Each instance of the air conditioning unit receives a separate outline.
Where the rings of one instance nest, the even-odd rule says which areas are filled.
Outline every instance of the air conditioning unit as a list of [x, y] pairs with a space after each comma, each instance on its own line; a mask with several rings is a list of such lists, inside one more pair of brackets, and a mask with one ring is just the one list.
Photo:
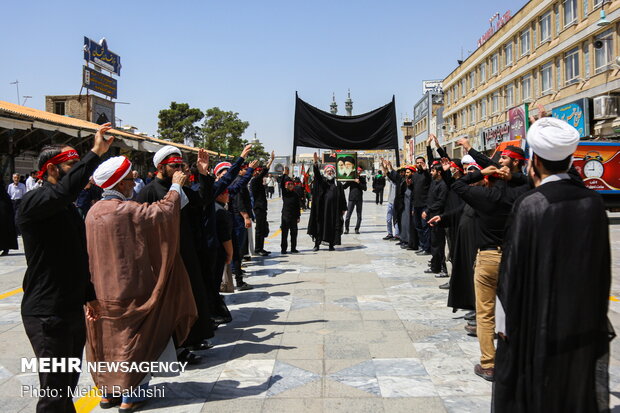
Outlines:
[[619, 106], [618, 102], [619, 96], [598, 96], [593, 99], [594, 113], [594, 119], [597, 120], [611, 119], [612, 118], [618, 117], [618, 112]]

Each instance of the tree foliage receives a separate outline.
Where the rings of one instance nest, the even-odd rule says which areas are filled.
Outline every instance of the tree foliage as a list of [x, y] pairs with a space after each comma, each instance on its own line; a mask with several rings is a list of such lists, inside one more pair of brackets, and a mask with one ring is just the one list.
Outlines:
[[169, 109], [164, 109], [159, 112], [158, 133], [161, 138], [177, 143], [185, 143], [186, 139], [196, 143], [201, 139], [200, 132], [200, 127], [196, 125], [204, 116], [203, 112], [199, 109], [195, 108], [190, 108], [189, 104], [183, 103], [171, 102]]
[[249, 122], [243, 121], [239, 118], [238, 113], [230, 111], [224, 111], [217, 107], [214, 107], [206, 110], [201, 132], [203, 138], [202, 145], [207, 149], [236, 156], [240, 154], [247, 141], [243, 140], [241, 137], [249, 125]]

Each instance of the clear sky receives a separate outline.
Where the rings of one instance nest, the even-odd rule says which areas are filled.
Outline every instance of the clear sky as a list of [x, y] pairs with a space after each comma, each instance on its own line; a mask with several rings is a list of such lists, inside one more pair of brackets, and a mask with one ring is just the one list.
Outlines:
[[121, 56], [122, 69], [118, 84], [118, 101], [131, 103], [117, 106], [117, 118], [153, 136], [157, 132], [157, 113], [172, 101], [184, 102], [203, 110], [215, 106], [236, 112], [251, 124], [243, 138], [250, 140], [255, 132], [267, 149], [283, 155], [291, 153], [295, 91], [310, 104], [328, 110], [334, 92], [339, 106], [339, 114], [343, 114], [347, 90], [351, 90], [355, 115], [387, 104], [395, 94], [398, 120], [412, 114], [413, 106], [421, 97], [423, 80], [443, 78], [455, 68], [457, 59], [475, 49], [477, 39], [489, 28], [489, 19], [495, 12], [518, 11], [526, 0], [425, 1], [383, 0], [312, 0], [136, 1], [4, 1], [1, 7], [4, 38], [0, 45], [0, 100], [16, 102], [16, 88], [8, 83], [19, 79], [19, 94], [32, 96], [25, 105], [44, 110], [44, 95], [79, 94], [81, 84], [83, 35], [97, 41], [105, 36], [110, 49]]

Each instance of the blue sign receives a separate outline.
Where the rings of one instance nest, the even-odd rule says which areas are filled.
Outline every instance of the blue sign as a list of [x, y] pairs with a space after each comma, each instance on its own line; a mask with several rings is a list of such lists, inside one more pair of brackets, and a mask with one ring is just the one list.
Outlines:
[[112, 98], [117, 98], [117, 80], [109, 76], [107, 76], [93, 69], [83, 65], [83, 86], [88, 89], [103, 94]]
[[120, 76], [120, 71], [121, 67], [120, 56], [112, 52], [108, 49], [106, 39], [102, 39], [100, 44], [86, 37], [84, 37], [84, 58], [87, 62], [91, 62], [96, 65], [106, 70], [114, 73]]
[[589, 111], [588, 99], [585, 98], [552, 109], [552, 116], [565, 121], [569, 124], [577, 129], [581, 137], [585, 137], [590, 136]]

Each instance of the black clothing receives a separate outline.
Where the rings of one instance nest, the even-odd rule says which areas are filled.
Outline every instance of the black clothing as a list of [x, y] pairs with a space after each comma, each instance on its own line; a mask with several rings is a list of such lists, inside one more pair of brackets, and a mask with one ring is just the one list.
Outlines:
[[478, 242], [476, 218], [476, 212], [470, 205], [464, 204], [462, 208], [456, 210], [448, 211], [442, 215], [440, 225], [446, 227], [449, 232], [455, 227], [457, 228], [452, 243], [450, 251], [450, 256], [452, 264], [448, 302], [448, 306], [456, 309], [475, 310], [475, 298], [473, 278], [473, 269], [478, 247]]
[[436, 226], [431, 227], [431, 255], [432, 253], [430, 269], [435, 273], [443, 272], [447, 272], [446, 263], [445, 251], [446, 235], [445, 229], [443, 227], [435, 225]]
[[376, 201], [375, 199], [376, 204], [382, 204], [383, 202], [384, 189], [386, 185], [386, 178], [382, 175], [377, 175], [373, 180], [373, 192], [375, 192], [376, 196]]
[[[80, 311], [54, 315], [40, 316], [23, 315], [23, 322], [24, 328], [34, 350], [36, 358], [77, 358], [81, 360], [86, 339], [86, 335], [83, 310]], [[59, 397], [40, 397], [36, 409], [37, 413], [63, 413], [76, 412], [72, 398], [68, 390], [76, 390], [80, 374], [79, 372], [65, 372], [50, 373], [38, 372], [40, 384], [39, 389], [44, 390], [57, 390]]]
[[395, 221], [400, 229], [402, 211], [404, 207], [404, 201], [403, 199], [404, 189], [401, 188], [401, 183], [405, 179], [397, 172], [393, 170], [388, 173], [388, 177], [395, 185], [394, 189], [395, 193], [393, 205]]
[[295, 192], [284, 189], [282, 194], [283, 198], [283, 203], [281, 221], [281, 251], [286, 251], [288, 247], [288, 237], [289, 231], [291, 238], [291, 250], [295, 250], [297, 243], [298, 225], [297, 221], [300, 217], [300, 202], [299, 198]]
[[[448, 193], [448, 188], [446, 184], [443, 179], [438, 180], [434, 180], [432, 181], [428, 192], [426, 214], [427, 212], [427, 220], [435, 216], [440, 215], [444, 211], [446, 200]], [[415, 201], [415, 194], [414, 196], [414, 203]]]
[[17, 232], [15, 222], [15, 212], [10, 198], [5, 189], [4, 191], [5, 186], [0, 182], [0, 228], [3, 228], [0, 232], [0, 251], [12, 249], [18, 249]]
[[[207, 291], [209, 284], [207, 277], [207, 271], [203, 271], [203, 266], [200, 253], [202, 244], [204, 240], [201, 212], [204, 205], [200, 194], [184, 186], [182, 189], [189, 199], [189, 203], [181, 209], [180, 220], [180, 252], [189, 277], [198, 314], [198, 318], [192, 328], [185, 343], [177, 343], [181, 345], [200, 345], [204, 339], [213, 337], [215, 328], [211, 319], [212, 315], [209, 310], [209, 295]], [[145, 202], [152, 203], [163, 199], [170, 189], [171, 182], [156, 178], [143, 188], [138, 195], [138, 202]]]
[[220, 317], [227, 320], [232, 320], [232, 316], [219, 292], [222, 281], [223, 272], [226, 265], [227, 253], [223, 246], [223, 243], [232, 239], [232, 217], [229, 211], [221, 203], [215, 202], [215, 218], [217, 230], [217, 237], [220, 243], [216, 249], [214, 270], [214, 276], [211, 281], [211, 289], [215, 289], [218, 293], [218, 298], [221, 302], [212, 314], [215, 317]]
[[315, 243], [315, 246], [324, 241], [332, 245], [340, 245], [343, 222], [342, 216], [343, 212], [347, 210], [343, 186], [334, 179], [330, 181], [321, 176], [318, 166], [314, 164], [314, 179], [312, 187], [312, 203], [307, 232], [312, 238]]
[[263, 183], [268, 172], [268, 168], [263, 168], [263, 170], [256, 176], [251, 179], [249, 185], [253, 200], [253, 209], [255, 220], [255, 251], [262, 251], [264, 248], [264, 239], [269, 235], [269, 228], [267, 218], [267, 200], [265, 186]]
[[294, 192], [296, 193], [299, 198], [300, 202], [300, 208], [302, 209], [306, 209], [305, 189], [303, 185], [296, 185], [294, 188]]
[[414, 207], [427, 207], [427, 196], [431, 182], [431, 178], [429, 170], [421, 170], [419, 169], [412, 175], [414, 184]]
[[496, 412], [509, 413], [569, 412], [592, 413], [609, 411], [609, 379], [608, 375], [609, 341], [614, 335], [607, 318], [611, 280], [611, 264], [608, 221], [601, 196], [577, 182], [567, 179], [542, 185], [518, 200], [513, 209], [514, 218], [505, 241], [498, 288], [498, 294], [506, 314], [505, 333], [507, 340], [499, 340], [495, 364], [494, 408]]
[[362, 218], [362, 214], [363, 200], [358, 199], [356, 200], [349, 200], [347, 204], [347, 211], [345, 219], [345, 227], [346, 231], [349, 231], [351, 216], [355, 208], [356, 211], [357, 219], [356, 223], [355, 230], [359, 231], [361, 224]]
[[229, 202], [228, 206], [229, 210], [232, 214], [233, 222], [233, 249], [234, 253], [231, 267], [237, 278], [238, 284], [242, 283], [241, 260], [243, 256], [243, 251], [247, 246], [247, 237], [248, 233], [245, 224], [244, 218], [241, 216], [240, 211], [246, 212], [251, 220], [252, 216], [250, 196], [248, 188], [248, 183], [252, 176], [253, 172], [253, 168], [248, 168], [245, 174], [241, 176], [237, 176], [234, 181], [229, 187]]
[[23, 283], [24, 294], [21, 306], [22, 315], [42, 316], [67, 314], [83, 311], [83, 305], [88, 301], [95, 300], [95, 291], [90, 279], [84, 221], [73, 203], [100, 162], [100, 157], [90, 150], [55, 186], [46, 181], [40, 188], [27, 192], [22, 199], [18, 224], [22, 230], [25, 253], [28, 266]]
[[354, 201], [363, 200], [363, 191], [367, 191], [367, 184], [365, 176], [361, 176], [357, 179], [359, 179], [359, 183], [353, 181], [349, 181], [343, 184], [343, 189], [345, 190], [349, 187], [349, 192], [348, 201]]
[[478, 170], [472, 173], [466, 174], [452, 184], [452, 190], [460, 196], [468, 204], [476, 210], [478, 217], [478, 244], [479, 248], [497, 247], [502, 245], [505, 227], [507, 221], [511, 206], [506, 203], [504, 198], [506, 185], [504, 180], [495, 180], [491, 187], [471, 186], [469, 185], [483, 179], [483, 175]]

